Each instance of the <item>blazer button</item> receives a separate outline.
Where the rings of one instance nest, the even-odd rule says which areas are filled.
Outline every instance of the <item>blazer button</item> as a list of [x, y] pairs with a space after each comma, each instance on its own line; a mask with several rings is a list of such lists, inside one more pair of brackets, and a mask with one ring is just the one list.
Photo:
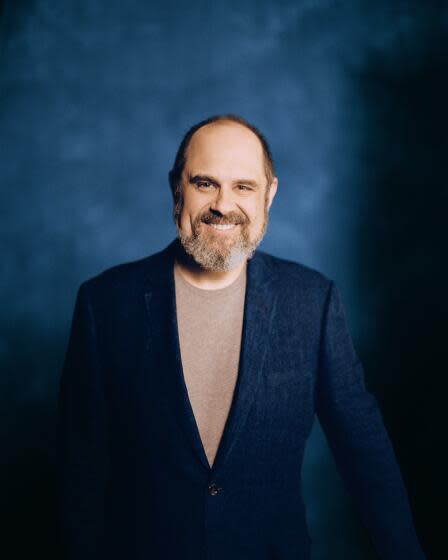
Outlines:
[[214, 496], [218, 494], [218, 492], [222, 489], [216, 485], [218, 484], [213, 483], [211, 484], [210, 484], [208, 488], [210, 495]]

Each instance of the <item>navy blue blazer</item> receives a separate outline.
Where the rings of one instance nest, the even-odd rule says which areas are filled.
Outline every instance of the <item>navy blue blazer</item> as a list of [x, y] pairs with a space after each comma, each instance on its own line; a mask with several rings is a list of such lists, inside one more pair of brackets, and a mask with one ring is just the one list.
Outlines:
[[136, 560], [305, 560], [310, 558], [310, 539], [301, 487], [301, 471], [305, 445], [317, 413], [338, 467], [381, 559], [387, 560], [424, 560], [415, 532], [405, 486], [375, 398], [366, 390], [362, 366], [353, 348], [339, 291], [333, 281], [311, 268], [257, 250], [248, 263], [240, 368], [232, 404], [213, 467], [207, 461], [184, 381], [177, 327], [173, 261], [177, 238], [163, 250], [139, 261], [118, 265], [81, 284], [79, 289], [60, 384], [57, 434], [60, 527], [66, 555], [71, 560], [107, 559]]

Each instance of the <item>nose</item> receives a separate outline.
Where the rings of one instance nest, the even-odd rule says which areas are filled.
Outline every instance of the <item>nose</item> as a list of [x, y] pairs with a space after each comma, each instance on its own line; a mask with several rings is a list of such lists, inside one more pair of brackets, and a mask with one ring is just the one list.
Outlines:
[[220, 212], [221, 214], [225, 214], [233, 209], [234, 207], [231, 190], [221, 187], [217, 191], [216, 195], [212, 201], [209, 209]]

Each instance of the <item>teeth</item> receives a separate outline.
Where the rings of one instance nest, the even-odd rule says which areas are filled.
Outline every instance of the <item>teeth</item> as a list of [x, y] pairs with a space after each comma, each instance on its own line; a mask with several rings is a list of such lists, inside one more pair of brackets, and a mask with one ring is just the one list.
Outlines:
[[235, 224], [208, 224], [210, 225], [216, 229], [221, 230], [226, 230], [231, 229], [235, 227]]

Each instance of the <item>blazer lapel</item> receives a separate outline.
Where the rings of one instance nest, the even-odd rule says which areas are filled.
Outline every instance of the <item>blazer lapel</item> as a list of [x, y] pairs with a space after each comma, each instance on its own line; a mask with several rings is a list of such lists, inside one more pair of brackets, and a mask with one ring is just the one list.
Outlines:
[[161, 378], [159, 402], [171, 410], [170, 414], [175, 417], [203, 467], [209, 471], [222, 468], [243, 428], [250, 409], [256, 397], [265, 356], [269, 341], [269, 336], [275, 305], [276, 296], [271, 288], [271, 272], [267, 263], [260, 252], [256, 251], [252, 258], [248, 261], [243, 327], [238, 375], [232, 403], [218, 450], [212, 467], [209, 465], [189, 398], [182, 367], [176, 310], [174, 274], [174, 258], [179, 246], [179, 240], [175, 239], [162, 251], [154, 256], [154, 261], [146, 280], [145, 293], [145, 302], [150, 324], [150, 339], [146, 344], [152, 355], [152, 367], [156, 367]]
[[274, 314], [277, 295], [275, 294], [271, 284], [271, 270], [260, 252], [256, 251], [254, 255], [248, 262], [242, 338], [238, 376], [232, 403], [229, 414], [215, 460], [213, 469], [223, 469], [225, 463], [228, 459], [233, 447], [243, 431], [251, 407], [256, 399], [262, 375], [262, 371], [269, 340]]

